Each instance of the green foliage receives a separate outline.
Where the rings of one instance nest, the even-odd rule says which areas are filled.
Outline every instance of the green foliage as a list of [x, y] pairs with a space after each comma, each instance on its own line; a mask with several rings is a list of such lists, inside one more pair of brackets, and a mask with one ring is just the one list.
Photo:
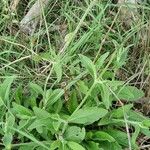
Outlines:
[[[131, 144], [133, 148], [138, 148], [136, 141], [138, 137], [141, 132], [149, 137], [150, 134], [145, 130], [148, 130], [150, 126], [149, 119], [133, 111], [133, 104], [127, 104], [121, 107], [110, 109], [112, 106], [112, 100], [116, 101], [116, 95], [128, 101], [135, 100], [143, 95], [142, 91], [134, 87], [129, 86], [125, 86], [120, 89], [120, 87], [125, 83], [118, 81], [112, 82], [106, 80], [102, 82], [97, 77], [94, 82], [97, 82], [95, 87], [93, 85], [93, 90], [98, 89], [94, 93], [95, 97], [101, 95], [100, 103], [93, 103], [91, 106], [90, 101], [94, 102], [92, 96], [89, 91], [90, 91], [91, 87], [89, 88], [83, 81], [79, 81], [77, 84], [79, 87], [81, 94], [86, 97], [79, 102], [76, 98], [80, 96], [74, 88], [69, 100], [63, 104], [58, 113], [55, 112], [57, 111], [53, 108], [55, 103], [58, 107], [57, 101], [62, 97], [64, 93], [64, 89], [56, 89], [54, 90], [50, 89], [46, 91], [46, 96], [43, 89], [39, 85], [29, 82], [29, 88], [30, 92], [29, 97], [31, 96], [35, 97], [35, 103], [37, 103], [38, 96], [42, 94], [41, 101], [46, 102], [40, 105], [36, 104], [33, 108], [32, 104], [27, 107], [21, 105], [22, 101], [19, 100], [20, 95], [24, 98], [24, 94], [21, 90], [15, 89], [18, 94], [14, 94], [14, 99], [19, 99], [14, 102], [10, 102], [11, 109], [5, 110], [7, 112], [6, 117], [4, 124], [2, 124], [3, 130], [1, 133], [2, 137], [3, 144], [6, 149], [11, 149], [12, 146], [15, 146], [14, 141], [14, 136], [17, 132], [19, 141], [27, 141], [32, 143], [29, 147], [33, 147], [37, 149], [47, 149], [49, 146], [51, 150], [60, 149], [70, 149], [74, 150], [79, 149], [83, 150], [88, 149], [88, 150], [93, 149], [122, 149], [128, 147], [128, 139], [126, 131], [124, 130], [125, 124], [124, 117], [127, 117], [127, 123], [131, 125], [135, 130], [131, 136]], [[1, 103], [0, 107], [8, 108], [2, 99], [5, 96], [1, 95]], [[9, 91], [6, 97], [9, 98], [10, 86], [6, 86], [7, 78], [2, 85], [9, 88]], [[93, 130], [90, 130], [89, 126], [98, 127]], [[110, 88], [116, 93], [115, 97], [112, 92], [111, 94]], [[20, 149], [26, 148], [28, 147], [20, 145]], [[46, 144], [49, 140], [51, 144]], [[35, 147], [34, 143], [39, 144]], [[101, 128], [102, 124], [105, 128]], [[6, 87], [6, 92], [8, 90]]]
[[139, 99], [143, 97], [144, 96], [144, 92], [140, 90], [135, 87], [131, 86], [124, 86], [126, 87], [122, 87], [119, 91], [118, 94], [118, 98], [121, 99], [129, 101], [134, 101]]
[[80, 109], [76, 111], [69, 117], [68, 122], [72, 123], [83, 124], [88, 125], [94, 123], [94, 122], [99, 120], [99, 119], [103, 117], [107, 114], [107, 110], [103, 109], [104, 108], [92, 107], [87, 107]]
[[134, 103], [145, 96], [142, 87], [146, 90], [146, 86], [150, 68], [149, 58], [146, 45], [149, 41], [144, 38], [140, 41], [138, 35], [144, 31], [148, 23], [147, 16], [144, 12], [149, 12], [149, 7], [137, 7], [141, 14], [140, 24], [136, 24], [127, 30], [119, 19], [117, 10], [118, 6], [112, 5], [112, 1], [76, 0], [50, 1], [48, 9], [43, 11], [40, 23], [32, 36], [26, 36], [18, 29], [20, 21], [34, 2], [30, 0], [25, 2], [20, 1], [14, 12], [12, 12], [10, 0], [3, 0], [0, 4], [0, 82], [0, 149], [9, 150], [109, 150], [139, 149], [141, 144], [139, 139], [144, 136], [150, 137], [150, 119], [142, 114], [136, 107]]
[[83, 55], [80, 55], [80, 58], [82, 63], [87, 70], [90, 75], [95, 79], [97, 78], [96, 68], [92, 61], [87, 57]]

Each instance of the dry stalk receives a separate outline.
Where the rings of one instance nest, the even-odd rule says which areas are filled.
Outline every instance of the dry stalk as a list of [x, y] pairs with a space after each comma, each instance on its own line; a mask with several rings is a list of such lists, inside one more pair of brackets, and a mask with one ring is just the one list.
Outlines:
[[23, 19], [22, 19], [20, 23], [20, 27], [21, 31], [22, 31], [26, 34], [31, 35], [33, 34], [40, 20], [42, 13], [42, 12], [44, 9], [48, 4], [49, 0], [37, 0], [34, 4], [30, 9]]

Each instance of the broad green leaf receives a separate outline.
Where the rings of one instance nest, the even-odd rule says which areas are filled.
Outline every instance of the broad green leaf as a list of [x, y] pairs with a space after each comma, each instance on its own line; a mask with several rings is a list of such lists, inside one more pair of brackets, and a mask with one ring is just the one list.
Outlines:
[[102, 100], [107, 110], [108, 108], [109, 110], [109, 108], [111, 105], [110, 93], [111, 93], [107, 86], [103, 84], [99, 84], [99, 88], [101, 92], [101, 94]]
[[113, 81], [107, 80], [107, 84], [109, 88], [110, 86], [111, 90], [116, 91], [119, 87], [124, 85], [125, 82], [124, 81], [120, 81], [112, 80]]
[[112, 123], [112, 120], [110, 112], [108, 113], [101, 119], [100, 120], [98, 123], [99, 126], [102, 126], [107, 125]]
[[34, 83], [30, 82], [29, 85], [29, 86], [33, 91], [34, 92], [37, 94], [39, 94], [43, 95], [43, 89], [38, 85]]
[[65, 140], [72, 141], [79, 143], [84, 140], [85, 136], [85, 128], [80, 129], [82, 128], [75, 126], [74, 126], [69, 127], [67, 128], [65, 133], [64, 136]]
[[[122, 150], [124, 149], [120, 146], [122, 145], [120, 145], [116, 142], [112, 142], [104, 141], [103, 142], [99, 142], [100, 148], [103, 148], [105, 150]], [[128, 148], [128, 147], [127, 146], [127, 148]]]
[[103, 131], [98, 131], [94, 133], [93, 134], [92, 139], [98, 141], [102, 141], [115, 142], [115, 140], [112, 136], [107, 133]]
[[87, 125], [91, 124], [96, 121], [98, 121], [98, 120], [106, 115], [108, 111], [106, 109], [95, 107], [84, 107], [86, 108], [82, 108], [77, 111], [70, 116], [68, 120], [70, 123], [84, 124]]
[[147, 120], [142, 121], [143, 126], [148, 127], [150, 127], [150, 119], [145, 119]]
[[32, 142], [27, 145], [20, 145], [18, 148], [18, 150], [32, 150], [36, 148], [37, 146], [37, 144]]
[[84, 82], [80, 80], [81, 81], [78, 81], [79, 90], [84, 94], [86, 94], [89, 89], [85, 84], [85, 82]]
[[29, 129], [30, 131], [34, 129], [36, 129], [40, 127], [45, 127], [50, 130], [53, 131], [54, 131], [53, 124], [52, 125], [53, 121], [51, 118], [45, 118], [43, 119], [37, 119], [28, 127], [28, 131]]
[[94, 64], [89, 58], [85, 56], [80, 54], [81, 55], [79, 55], [82, 63], [87, 70], [90, 75], [95, 79], [97, 78], [97, 76], [96, 69]]
[[53, 123], [52, 124], [55, 131], [58, 131], [60, 127], [62, 122], [59, 120], [57, 121], [53, 121]]
[[32, 95], [28, 98], [29, 105], [32, 107], [30, 108], [32, 108], [36, 106], [37, 106], [37, 97]]
[[133, 86], [126, 86], [122, 88], [121, 89], [118, 93], [117, 95], [119, 99], [121, 99], [129, 101], [135, 101], [143, 97], [144, 96], [144, 92], [141, 90], [140, 90]]
[[49, 114], [46, 110], [36, 107], [33, 108], [34, 114], [35, 114], [37, 118], [41, 119], [50, 117], [50, 112]]
[[130, 111], [133, 106], [133, 104], [127, 104], [129, 105], [125, 105], [113, 110], [112, 113], [112, 117], [115, 118], [123, 118], [124, 116], [124, 112], [126, 114]]
[[15, 117], [12, 115], [8, 113], [7, 112], [6, 117], [7, 115], [5, 128], [7, 131], [8, 132], [12, 133], [11, 129], [10, 128], [14, 126], [15, 122]]
[[33, 115], [32, 111], [29, 109], [25, 107], [15, 103], [14, 101], [13, 103], [13, 109], [15, 112], [17, 114], [25, 116], [32, 117]]
[[120, 145], [127, 147], [128, 145], [128, 140], [127, 133], [119, 130], [113, 129], [108, 129], [104, 131], [106, 132], [114, 138], [119, 144]]
[[103, 131], [98, 131], [94, 133], [92, 137], [92, 139], [98, 141], [102, 141], [115, 142], [115, 140], [112, 136], [107, 133]]
[[84, 150], [86, 149], [79, 144], [75, 142], [70, 141], [70, 142], [67, 143], [67, 144], [71, 149], [72, 150]]
[[11, 133], [6, 133], [2, 139], [3, 143], [5, 146], [5, 148], [9, 150], [10, 148], [11, 150], [11, 143], [13, 139], [13, 137]]
[[34, 113], [38, 119], [48, 119], [48, 118], [52, 119], [56, 121], [62, 121], [62, 118], [61, 120], [58, 114], [54, 114], [48, 113], [46, 110], [36, 107], [33, 108]]
[[148, 137], [150, 138], [150, 130], [145, 128], [142, 128], [141, 130], [141, 134], [142, 133]]
[[49, 107], [54, 104], [57, 100], [59, 100], [62, 95], [64, 94], [64, 90], [62, 89], [57, 89], [53, 91], [49, 91], [49, 89], [46, 93], [46, 103], [47, 107]]
[[54, 141], [50, 146], [50, 150], [57, 150], [60, 146], [61, 142], [60, 144], [60, 141], [56, 140], [58, 141]]
[[109, 114], [103, 117], [98, 123], [99, 126], [110, 125], [120, 126], [124, 126], [124, 122], [121, 121], [123, 120], [118, 119], [114, 119], [111, 117], [111, 113], [109, 113]]
[[150, 120], [149, 118], [142, 115], [142, 113], [134, 111], [130, 110], [132, 111], [129, 111], [128, 116], [128, 120], [136, 121], [141, 122], [145, 120]]
[[7, 77], [4, 81], [0, 86], [0, 96], [1, 98], [4, 102], [6, 105], [6, 101], [8, 105], [10, 103], [9, 99], [10, 89], [12, 83], [15, 77], [16, 76], [11, 76], [13, 77]]
[[73, 113], [74, 111], [77, 107], [78, 106], [78, 102], [76, 90], [73, 90], [70, 97], [69, 96], [69, 100], [67, 102], [68, 109], [70, 113]]
[[58, 62], [54, 63], [54, 70], [56, 74], [57, 78], [57, 82], [60, 82], [62, 77], [62, 66], [61, 62]]
[[109, 52], [104, 53], [103, 56], [102, 54], [98, 60], [97, 59], [96, 66], [97, 70], [99, 70], [103, 65], [105, 61], [109, 54]]
[[86, 148], [88, 149], [86, 150], [104, 150], [99, 148], [99, 143], [96, 143], [92, 141], [89, 141], [85, 143]]
[[49, 109], [51, 110], [58, 114], [61, 110], [63, 106], [63, 101], [60, 99], [53, 105], [54, 106]]
[[39, 127], [36, 127], [36, 131], [40, 134], [42, 134], [43, 133], [45, 129], [41, 126], [37, 126]]
[[21, 104], [23, 100], [23, 90], [21, 85], [19, 85], [16, 90], [15, 93], [15, 94], [14, 98], [17, 104]]

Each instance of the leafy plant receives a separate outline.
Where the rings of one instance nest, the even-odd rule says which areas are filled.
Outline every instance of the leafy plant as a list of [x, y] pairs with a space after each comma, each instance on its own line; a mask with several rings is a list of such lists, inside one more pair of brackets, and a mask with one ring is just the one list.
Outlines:
[[[0, 1], [0, 94], [0, 149], [7, 150], [123, 150], [127, 149], [132, 150], [141, 149], [150, 145], [143, 146], [143, 137], [149, 141], [150, 135], [150, 125], [149, 112], [146, 116], [142, 114], [142, 108], [138, 109], [135, 104], [147, 96], [149, 99], [149, 90], [148, 79], [150, 67], [149, 54], [149, 41], [146, 37], [148, 33], [149, 25], [149, 4], [145, 2], [134, 7], [138, 6], [137, 14], [131, 16], [135, 17], [131, 27], [127, 28], [124, 24], [124, 20], [120, 20], [120, 14], [125, 6], [116, 5], [113, 1], [106, 1], [86, 0], [80, 1], [75, 0], [51, 1], [46, 10], [42, 10], [40, 22], [32, 36], [27, 36], [19, 29], [20, 25], [20, 21], [34, 2], [33, 0], [23, 1], [15, 0], [11, 2], [7, 0]], [[20, 2], [17, 6], [15, 2]], [[15, 6], [15, 10], [10, 9]], [[141, 18], [136, 19], [137, 16]], [[147, 105], [149, 109], [149, 102]]]
[[[82, 81], [78, 82], [77, 85], [81, 90], [81, 94], [84, 98], [80, 101], [76, 100], [79, 95], [75, 89], [72, 90], [72, 95], [68, 101], [63, 103], [58, 112], [52, 108], [56, 105], [59, 108], [59, 101], [63, 101], [64, 89], [48, 89], [45, 93], [42, 87], [34, 83], [29, 83], [30, 94], [26, 98], [27, 101], [32, 95], [35, 105], [29, 100], [27, 107], [21, 105], [22, 101], [18, 100], [15, 102], [5, 103], [6, 100], [9, 101], [10, 85], [13, 80], [9, 83], [10, 78], [6, 79], [1, 86], [2, 92], [8, 94], [1, 94], [1, 108], [5, 106], [6, 115], [6, 119], [1, 118], [2, 123], [1, 126], [4, 130], [1, 132], [3, 144], [6, 149], [10, 149], [14, 147], [14, 138], [17, 133], [18, 135], [17, 140], [19, 141], [28, 142], [31, 147], [35, 149], [49, 149], [53, 150], [57, 149], [70, 149], [74, 150], [79, 149], [110, 149], [122, 149], [128, 147], [128, 137], [125, 128], [125, 124], [131, 125], [135, 130], [131, 137], [132, 148], [138, 148], [136, 141], [139, 134], [149, 128], [149, 119], [145, 118], [136, 120], [132, 117], [133, 111], [133, 105], [129, 104], [113, 109], [112, 102], [121, 99], [128, 102], [139, 99], [143, 96], [143, 92], [135, 87], [124, 85], [124, 82], [118, 81], [101, 80], [97, 75], [97, 70], [94, 63], [88, 58], [84, 56], [81, 56], [81, 62], [83, 63], [88, 74], [93, 76], [92, 82], [86, 84]], [[20, 144], [19, 149], [25, 148], [24, 144]], [[39, 96], [41, 96], [40, 105], [38, 103]], [[24, 93], [22, 91], [21, 95], [23, 97]], [[127, 116], [126, 120], [124, 120], [124, 116]], [[92, 84], [90, 88], [87, 85]], [[13, 98], [16, 99], [16, 93]], [[6, 106], [10, 105], [10, 109]], [[21, 92], [16, 89], [16, 92]], [[119, 140], [124, 137], [124, 140]], [[97, 97], [96, 101], [94, 99]], [[34, 145], [35, 142], [37, 146]], [[99, 103], [95, 102], [99, 101]]]

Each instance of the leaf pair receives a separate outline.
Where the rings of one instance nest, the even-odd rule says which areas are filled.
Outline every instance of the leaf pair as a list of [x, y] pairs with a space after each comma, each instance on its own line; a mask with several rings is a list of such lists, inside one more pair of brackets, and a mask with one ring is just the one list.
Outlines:
[[93, 77], [94, 80], [97, 79], [97, 72], [103, 65], [105, 61], [109, 54], [109, 52], [106, 53], [104, 53], [97, 61], [95, 65], [91, 60], [90, 58], [89, 60], [89, 58], [85, 56], [80, 54], [79, 57], [80, 55], [81, 62], [87, 70], [89, 74]]

